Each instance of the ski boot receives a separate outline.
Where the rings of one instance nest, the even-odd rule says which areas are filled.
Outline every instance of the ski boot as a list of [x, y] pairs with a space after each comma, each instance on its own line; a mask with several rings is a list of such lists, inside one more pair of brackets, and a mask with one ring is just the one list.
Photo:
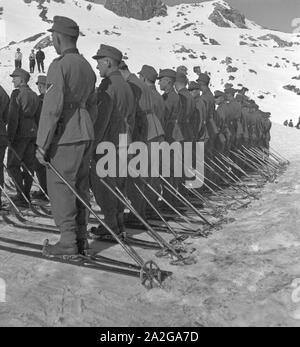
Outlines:
[[[93, 227], [90, 229], [90, 233], [93, 239], [99, 241], [111, 241], [115, 242], [115, 239], [104, 226], [101, 225], [97, 227]], [[115, 228], [111, 228], [119, 238], [123, 238], [123, 236], [118, 227], [113, 227]]]
[[80, 255], [87, 256], [88, 254], [88, 252], [90, 248], [89, 243], [87, 239], [81, 238], [83, 239], [77, 239], [77, 242], [78, 252]]
[[49, 240], [45, 240], [44, 242], [43, 249], [43, 255], [47, 257], [59, 257], [65, 259], [72, 259], [77, 258], [79, 253], [78, 251], [78, 247], [77, 245], [73, 245], [67, 246], [59, 242], [54, 245], [49, 245]]
[[26, 201], [24, 197], [18, 194], [11, 198], [11, 199], [16, 206], [19, 207], [24, 208], [28, 208], [29, 206], [28, 202]]
[[44, 193], [40, 190], [41, 191], [36, 191], [32, 193], [32, 199], [47, 201], [48, 201], [48, 200]]

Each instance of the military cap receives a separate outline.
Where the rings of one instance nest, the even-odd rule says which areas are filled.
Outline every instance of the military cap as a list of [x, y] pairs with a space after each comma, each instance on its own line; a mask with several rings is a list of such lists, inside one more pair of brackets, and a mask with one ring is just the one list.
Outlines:
[[243, 101], [244, 100], [244, 96], [241, 94], [237, 94], [236, 96], [236, 100], [239, 101]]
[[216, 92], [215, 90], [214, 96], [216, 99], [220, 97], [224, 97], [226, 95], [221, 91], [217, 90]]
[[210, 77], [207, 74], [201, 73], [200, 72], [199, 77], [197, 80], [198, 83], [204, 83], [208, 85], [210, 81]]
[[231, 83], [227, 83], [224, 85], [224, 89], [232, 88], [233, 86], [233, 84]]
[[177, 72], [176, 75], [176, 82], [187, 84], [188, 83], [188, 79], [185, 73], [181, 72]]
[[69, 36], [78, 38], [79, 34], [79, 27], [76, 22], [71, 19], [67, 17], [59, 16], [54, 16], [53, 20], [53, 24], [52, 28], [47, 31], [52, 32], [56, 32], [67, 35]]
[[36, 81], [36, 85], [41, 84], [46, 84], [47, 78], [47, 76], [43, 75], [39, 75], [38, 78], [37, 83]]
[[272, 115], [271, 114], [270, 112], [264, 112], [264, 116], [268, 118]]
[[124, 62], [126, 61], [122, 60], [119, 66], [119, 69], [122, 70], [128, 70], [128, 65]]
[[116, 48], [108, 45], [101, 44], [100, 47], [95, 56], [93, 56], [93, 59], [97, 60], [98, 59], [107, 57], [115, 60], [120, 63], [121, 63], [123, 56], [122, 52]]
[[176, 80], [176, 72], [174, 70], [170, 69], [163, 69], [165, 70], [160, 70], [159, 74], [158, 79], [161, 79], [165, 77], [171, 78], [175, 80]]
[[158, 74], [154, 67], [147, 65], [143, 65], [142, 69], [141, 70], [138, 74], [142, 75], [144, 77], [149, 80], [149, 81], [154, 82], [157, 80], [158, 76]]
[[183, 65], [182, 65], [178, 67], [176, 71], [176, 72], [180, 72], [185, 74], [186, 76], [188, 72], [188, 71], [187, 67]]
[[25, 70], [21, 68], [16, 68], [18, 69], [15, 69], [13, 73], [9, 76], [14, 77], [19, 77], [23, 78], [26, 83], [30, 80], [30, 74]]
[[197, 82], [191, 81], [193, 82], [190, 82], [188, 89], [190, 91], [196, 90], [200, 90], [200, 86]]
[[236, 94], [237, 90], [233, 88], [227, 88], [224, 90], [225, 94], [230, 94], [234, 96]]

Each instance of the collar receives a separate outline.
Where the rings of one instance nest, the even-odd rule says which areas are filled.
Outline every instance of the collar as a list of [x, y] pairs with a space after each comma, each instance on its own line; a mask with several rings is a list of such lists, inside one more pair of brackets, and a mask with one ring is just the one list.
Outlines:
[[68, 48], [70, 49], [66, 49], [61, 55], [63, 56], [67, 54], [79, 54], [79, 52], [77, 48]]
[[116, 70], [114, 71], [110, 73], [109, 73], [107, 77], [109, 78], [113, 76], [121, 76], [121, 72], [118, 70]]

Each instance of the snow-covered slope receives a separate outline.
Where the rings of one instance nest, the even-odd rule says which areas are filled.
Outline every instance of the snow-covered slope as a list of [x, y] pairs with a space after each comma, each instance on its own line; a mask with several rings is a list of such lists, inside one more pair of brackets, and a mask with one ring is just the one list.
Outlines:
[[[242, 29], [219, 14], [222, 21], [227, 23], [228, 27], [220, 27], [212, 22], [211, 15], [220, 6], [229, 8], [225, 1], [212, 1], [196, 4], [185, 4], [168, 8], [168, 16], [154, 18], [148, 21], [141, 21], [120, 17], [105, 9], [102, 5], [92, 4], [83, 0], [49, 0], [45, 1], [27, 0], [1, 0], [0, 5], [4, 7], [3, 17], [6, 25], [6, 43], [0, 50], [0, 82], [9, 92], [11, 88], [11, 81], [8, 75], [13, 69], [13, 59], [16, 48], [20, 47], [25, 55], [24, 66], [28, 65], [27, 58], [31, 50], [40, 40], [49, 36], [47, 30], [54, 15], [64, 15], [72, 18], [79, 23], [82, 34], [79, 41], [80, 50], [95, 68], [95, 63], [91, 58], [101, 43], [113, 45], [122, 50], [128, 57], [128, 63], [133, 72], [137, 72], [143, 64], [152, 64], [157, 68], [176, 67], [183, 64], [189, 68], [189, 76], [191, 80], [196, 78], [193, 72], [193, 66], [200, 65], [203, 70], [211, 73], [213, 89], [222, 89], [225, 83], [230, 82], [236, 87], [245, 86], [250, 89], [249, 95], [259, 103], [262, 109], [271, 111], [274, 122], [282, 122], [288, 118], [298, 118], [298, 109], [300, 102], [300, 77], [300, 65], [298, 61], [300, 50], [300, 35], [282, 33], [265, 29], [246, 19], [245, 24], [246, 29]], [[57, 56], [53, 47], [46, 47], [47, 65]]]

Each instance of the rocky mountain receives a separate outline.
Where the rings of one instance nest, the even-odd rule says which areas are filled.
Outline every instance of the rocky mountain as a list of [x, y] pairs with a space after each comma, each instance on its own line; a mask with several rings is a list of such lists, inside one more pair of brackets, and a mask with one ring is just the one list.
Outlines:
[[122, 17], [126, 17], [141, 20], [147, 20], [156, 16], [167, 16], [167, 8], [165, 4], [160, 0], [106, 0], [105, 8], [112, 11], [118, 15]]
[[[193, 80], [197, 77], [193, 72], [193, 67], [197, 66], [211, 75], [211, 86], [213, 90], [222, 89], [226, 83], [231, 83], [236, 89], [244, 86], [249, 89], [248, 95], [259, 103], [262, 109], [272, 112], [273, 121], [282, 122], [288, 118], [299, 118], [298, 112], [300, 99], [300, 65], [299, 61], [300, 45], [300, 33], [290, 34], [266, 29], [249, 20], [222, 0], [204, 2], [167, 7], [163, 17], [153, 9], [162, 1], [136, 0], [109, 1], [117, 7], [112, 11], [99, 4], [83, 0], [1, 0], [0, 4], [3, 8], [3, 17], [6, 29], [5, 41], [0, 48], [0, 83], [10, 92], [12, 87], [9, 75], [14, 67], [13, 59], [16, 48], [20, 47], [24, 55], [24, 68], [29, 65], [27, 60], [31, 49], [40, 46], [45, 49], [47, 67], [56, 56], [48, 29], [51, 25], [54, 15], [66, 15], [77, 21], [80, 27], [79, 49], [96, 69], [96, 64], [91, 58], [102, 43], [115, 46], [124, 52], [124, 56], [133, 72], [138, 72], [143, 64], [150, 64], [158, 68], [175, 68], [184, 64], [188, 69], [189, 80]], [[35, 74], [30, 82], [35, 89]]]

